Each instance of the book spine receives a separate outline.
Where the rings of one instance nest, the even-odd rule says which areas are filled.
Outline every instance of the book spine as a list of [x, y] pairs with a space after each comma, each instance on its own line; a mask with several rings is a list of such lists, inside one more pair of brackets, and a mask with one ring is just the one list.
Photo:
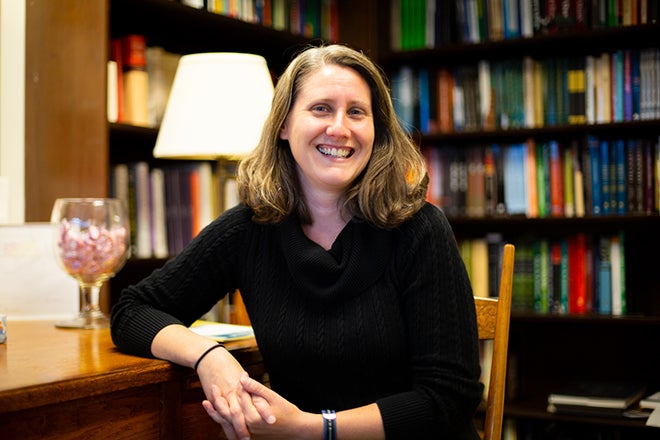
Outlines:
[[549, 142], [550, 162], [550, 197], [551, 201], [550, 205], [551, 209], [550, 213], [552, 217], [560, 217], [564, 215], [564, 180], [562, 174], [563, 170], [562, 159], [562, 154], [560, 146], [558, 142], [553, 140]]
[[567, 79], [568, 99], [568, 124], [583, 124], [586, 122], [585, 99], [586, 88], [585, 83], [585, 58], [580, 56], [569, 58], [568, 63]]
[[563, 192], [564, 208], [563, 212], [565, 217], [575, 217], [575, 201], [574, 168], [573, 150], [572, 145], [563, 149], [562, 175], [563, 179]]
[[610, 237], [610, 251], [611, 273], [611, 293], [612, 297], [611, 304], [611, 311], [613, 315], [619, 316], [623, 315], [621, 279], [621, 256], [619, 238], [618, 234]]
[[611, 213], [612, 203], [611, 205], [612, 193], [612, 179], [609, 141], [605, 140], [600, 140], [600, 168], [601, 198], [602, 214], [607, 215]]
[[598, 279], [599, 283], [598, 288], [599, 307], [598, 312], [602, 314], [611, 314], [612, 310], [612, 278], [611, 253], [610, 238], [606, 236], [601, 236], [598, 243], [599, 255], [599, 264]]
[[621, 139], [613, 141], [613, 159], [615, 171], [614, 176], [615, 174], [615, 199], [616, 207], [614, 212], [619, 215], [625, 215], [627, 212], [626, 167], [626, 160], [625, 141]]
[[603, 215], [603, 194], [601, 157], [599, 140], [593, 136], [588, 136], [587, 146], [590, 163], [591, 173], [591, 215]]
[[150, 126], [149, 111], [149, 82], [146, 61], [146, 39], [144, 35], [136, 34], [131, 34], [122, 38], [123, 72], [124, 116], [124, 122], [135, 125], [142, 126]]

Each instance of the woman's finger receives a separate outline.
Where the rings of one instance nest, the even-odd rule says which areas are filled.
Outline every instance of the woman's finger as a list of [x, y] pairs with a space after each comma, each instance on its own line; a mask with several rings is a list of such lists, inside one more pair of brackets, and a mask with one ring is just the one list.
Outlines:
[[209, 416], [217, 423], [221, 426], [228, 440], [236, 440], [240, 438], [236, 433], [234, 429], [232, 424], [219, 413], [214, 406], [213, 403], [208, 400], [204, 400], [202, 403], [203, 408], [204, 408]]

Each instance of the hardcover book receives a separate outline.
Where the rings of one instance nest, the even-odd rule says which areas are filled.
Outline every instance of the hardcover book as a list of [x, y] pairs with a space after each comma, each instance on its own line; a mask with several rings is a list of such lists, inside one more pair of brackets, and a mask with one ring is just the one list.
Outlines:
[[559, 387], [548, 396], [548, 412], [559, 413], [613, 415], [620, 415], [644, 396], [646, 391], [644, 384], [633, 382], [585, 381], [573, 381]]

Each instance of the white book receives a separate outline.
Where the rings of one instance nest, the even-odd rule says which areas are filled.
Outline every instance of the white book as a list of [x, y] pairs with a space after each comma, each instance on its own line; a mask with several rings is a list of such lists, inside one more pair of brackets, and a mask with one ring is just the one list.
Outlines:
[[118, 119], [118, 95], [117, 78], [118, 80], [117, 71], [117, 62], [110, 60], [107, 64], [107, 118], [109, 123], [116, 123]]
[[124, 207], [128, 216], [129, 212], [128, 189], [128, 168], [127, 164], [123, 163], [121, 164], [116, 164], [113, 168], [113, 175], [112, 192], [112, 196], [119, 199], [124, 202]]
[[165, 197], [165, 188], [164, 173], [162, 169], [158, 168], [153, 168], [150, 172], [152, 207], [151, 217], [152, 229], [152, 236], [153, 256], [156, 258], [168, 258], [168, 252]]
[[151, 217], [150, 212], [151, 208], [149, 174], [149, 165], [145, 162], [141, 161], [133, 164], [135, 176], [135, 190], [136, 234], [135, 233], [136, 241], [135, 245], [136, 257], [141, 258], [152, 258], [151, 233]]
[[640, 400], [639, 405], [642, 408], [646, 408], [653, 409], [660, 408], [660, 390], [654, 393], [647, 396]]
[[211, 162], [201, 162], [199, 166], [200, 197], [199, 228], [202, 229], [214, 220], [214, 210], [213, 173]]
[[586, 121], [588, 124], [592, 124], [596, 123], [595, 87], [595, 81], [596, 75], [595, 71], [596, 61], [594, 56], [590, 55], [585, 57], [585, 107]]

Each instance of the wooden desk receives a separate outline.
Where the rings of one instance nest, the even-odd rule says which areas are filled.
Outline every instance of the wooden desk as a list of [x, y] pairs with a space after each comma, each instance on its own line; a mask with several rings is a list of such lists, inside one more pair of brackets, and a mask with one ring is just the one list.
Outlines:
[[[8, 322], [8, 342], [0, 345], [0, 437], [12, 439], [44, 439], [49, 438], [92, 439], [169, 439], [224, 438], [222, 431], [208, 416], [200, 404], [204, 396], [198, 380], [192, 369], [180, 367], [161, 360], [147, 359], [122, 354], [114, 347], [108, 330], [91, 330], [57, 329], [51, 321]], [[254, 339], [226, 344], [251, 375], [264, 381], [265, 372]]]

